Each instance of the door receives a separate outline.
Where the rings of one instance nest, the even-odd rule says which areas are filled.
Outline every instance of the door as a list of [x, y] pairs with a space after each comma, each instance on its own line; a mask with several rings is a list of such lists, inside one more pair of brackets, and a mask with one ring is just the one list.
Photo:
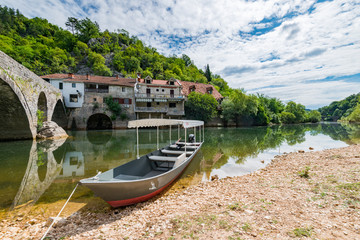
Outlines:
[[151, 89], [149, 88], [147, 88], [146, 91], [147, 97], [150, 97], [151, 93]]
[[174, 98], [174, 90], [170, 90], [170, 98]]

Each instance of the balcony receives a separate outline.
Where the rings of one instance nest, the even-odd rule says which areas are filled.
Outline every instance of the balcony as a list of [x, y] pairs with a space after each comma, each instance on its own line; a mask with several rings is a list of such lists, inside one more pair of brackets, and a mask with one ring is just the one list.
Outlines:
[[147, 98], [162, 99], [166, 99], [183, 100], [185, 97], [182, 95], [168, 94], [164, 94], [148, 93], [135, 93], [135, 98]]
[[135, 112], [146, 112], [150, 113], [152, 112], [161, 113], [165, 113], [169, 110], [168, 109], [167, 107], [135, 107]]
[[102, 93], [108, 93], [109, 91], [109, 89], [103, 89], [89, 88], [85, 88], [85, 92], [89, 92]]
[[185, 114], [184, 110], [180, 110], [175, 108], [169, 108], [168, 112], [167, 110], [167, 115], [172, 115], [181, 116], [185, 115]]

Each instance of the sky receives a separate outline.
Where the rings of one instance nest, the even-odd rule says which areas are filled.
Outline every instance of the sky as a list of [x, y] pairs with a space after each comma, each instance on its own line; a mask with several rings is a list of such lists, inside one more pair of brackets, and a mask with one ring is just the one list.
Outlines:
[[88, 18], [99, 23], [101, 30], [114, 31], [118, 29], [125, 29], [132, 35], [138, 36], [146, 45], [154, 47], [161, 53], [167, 56], [175, 54], [179, 56], [186, 54], [192, 59], [197, 67], [203, 69], [208, 63], [212, 72], [224, 78], [232, 88], [242, 88], [248, 93], [259, 93], [278, 98], [285, 102], [294, 101], [312, 109], [327, 105], [333, 101], [340, 100], [352, 94], [360, 92], [360, 0], [261, 0], [165, 0], [160, 1], [150, 0], [1, 0], [1, 5], [18, 9], [27, 17], [44, 17], [50, 22], [65, 28], [67, 17]]

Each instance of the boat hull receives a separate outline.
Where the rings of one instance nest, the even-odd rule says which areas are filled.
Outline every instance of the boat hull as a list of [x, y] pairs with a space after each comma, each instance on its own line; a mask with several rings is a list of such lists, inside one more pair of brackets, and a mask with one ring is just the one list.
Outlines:
[[[81, 184], [91, 189], [95, 194], [103, 199], [110, 204], [113, 208], [134, 204], [148, 200], [160, 193], [181, 175], [200, 149], [201, 144], [184, 162], [177, 167], [159, 174], [152, 177], [132, 180], [118, 180], [114, 179], [110, 181], [106, 181], [86, 179], [80, 181]], [[136, 163], [135, 159], [132, 167], [140, 165], [140, 163]]]

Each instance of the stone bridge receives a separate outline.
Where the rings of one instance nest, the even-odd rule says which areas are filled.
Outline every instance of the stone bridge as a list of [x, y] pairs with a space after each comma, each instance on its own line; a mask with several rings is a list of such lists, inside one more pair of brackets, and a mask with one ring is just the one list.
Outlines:
[[66, 126], [67, 122], [61, 91], [55, 88], [25, 67], [1, 51], [0, 52], [0, 141], [22, 139], [36, 139], [38, 117], [37, 110], [41, 110], [44, 114], [44, 121], [53, 121], [62, 127]]

